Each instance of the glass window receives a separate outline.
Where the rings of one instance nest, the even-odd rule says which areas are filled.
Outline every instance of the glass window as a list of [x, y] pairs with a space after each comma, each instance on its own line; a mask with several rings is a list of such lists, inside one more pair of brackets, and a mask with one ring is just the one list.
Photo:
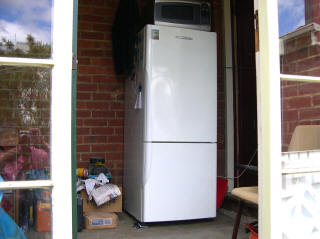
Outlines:
[[43, 67], [0, 66], [0, 163], [0, 173], [5, 181], [20, 180], [42, 180], [50, 178], [50, 162], [49, 158], [50, 152], [50, 106], [51, 84], [51, 69]]
[[0, 56], [13, 57], [40, 58], [51, 58], [51, 40], [52, 36], [51, 31], [51, 23], [52, 15], [51, 11], [52, 7], [52, 0], [44, 0], [40, 1], [36, 0], [30, 0], [26, 1], [22, 0], [18, 0], [14, 1], [10, 0], [2, 0], [0, 6]]
[[280, 50], [280, 70], [282, 74], [313, 76], [320, 77], [320, 8], [319, 10], [320, 0], [278, 0]]
[[[2, 233], [9, 237], [5, 238], [43, 238], [47, 239], [51, 238], [51, 191], [47, 189], [20, 189], [18, 190], [6, 190], [0, 192], [1, 202], [0, 215], [2, 222], [5, 221], [7, 226], [10, 227], [11, 231], [4, 231], [6, 230], [0, 232], [0, 237], [3, 236]], [[23, 235], [26, 237], [12, 237], [12, 230], [19, 235]]]

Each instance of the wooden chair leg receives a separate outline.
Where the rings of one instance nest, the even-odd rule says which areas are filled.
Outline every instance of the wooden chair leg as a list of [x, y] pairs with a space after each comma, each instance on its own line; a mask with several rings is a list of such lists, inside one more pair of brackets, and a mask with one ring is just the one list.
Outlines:
[[236, 218], [233, 229], [232, 239], [236, 239], [237, 237], [240, 221], [243, 208], [244, 202], [245, 201], [241, 200], [240, 199], [237, 213]]

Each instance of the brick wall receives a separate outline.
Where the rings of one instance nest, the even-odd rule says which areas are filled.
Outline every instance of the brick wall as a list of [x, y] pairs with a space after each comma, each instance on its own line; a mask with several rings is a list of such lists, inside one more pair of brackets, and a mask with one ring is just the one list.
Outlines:
[[[124, 77], [117, 77], [114, 72], [114, 68], [112, 56], [111, 29], [118, 2], [118, 0], [79, 0], [78, 19], [78, 60], [77, 105], [77, 167], [87, 167], [89, 162], [90, 157], [98, 156], [106, 158], [106, 165], [113, 175], [113, 183], [122, 184], [123, 168], [123, 128], [124, 106]], [[213, 0], [214, 12], [214, 31], [218, 32], [218, 137], [219, 141], [218, 146], [218, 174], [223, 174], [224, 169], [224, 81], [222, 61], [221, 12], [221, 0]], [[146, 0], [141, 0], [142, 4]]]
[[[320, 83], [309, 83], [284, 81], [281, 83], [282, 97], [282, 150], [286, 152], [293, 132], [297, 125], [320, 124]], [[311, 23], [288, 34], [282, 37], [283, 43], [281, 62], [281, 72], [285, 74], [301, 75], [320, 76], [320, 26], [315, 23]]]

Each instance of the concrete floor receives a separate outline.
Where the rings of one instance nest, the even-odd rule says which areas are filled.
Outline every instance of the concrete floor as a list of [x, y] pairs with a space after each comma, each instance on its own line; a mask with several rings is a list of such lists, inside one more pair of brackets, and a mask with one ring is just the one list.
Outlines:
[[[141, 229], [137, 229], [133, 227], [135, 220], [125, 213], [118, 214], [119, 220], [117, 228], [112, 229], [92, 230], [84, 230], [78, 234], [78, 239], [103, 239], [107, 238], [114, 239], [133, 239], [137, 238], [142, 239], [204, 239], [212, 238], [217, 239], [231, 239], [235, 214], [223, 210], [219, 210], [216, 218], [212, 220], [206, 220], [181, 222], [161, 223], [151, 223], [148, 228]], [[249, 239], [249, 233], [246, 233], [244, 225], [240, 225], [238, 236], [238, 239]], [[243, 217], [242, 223], [247, 222], [251, 222], [252, 218], [247, 218]]]

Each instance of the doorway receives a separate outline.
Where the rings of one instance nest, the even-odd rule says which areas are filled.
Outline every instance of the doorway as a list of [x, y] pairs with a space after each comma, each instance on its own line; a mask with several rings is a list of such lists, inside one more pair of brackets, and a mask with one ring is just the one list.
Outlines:
[[234, 83], [234, 93], [235, 131], [235, 186], [250, 186], [257, 185], [258, 181], [258, 175], [256, 167], [258, 162], [257, 151], [257, 109], [256, 86], [255, 46], [254, 25], [254, 1], [249, 1], [244, 4], [242, 1], [236, 0], [231, 0], [233, 45]]

